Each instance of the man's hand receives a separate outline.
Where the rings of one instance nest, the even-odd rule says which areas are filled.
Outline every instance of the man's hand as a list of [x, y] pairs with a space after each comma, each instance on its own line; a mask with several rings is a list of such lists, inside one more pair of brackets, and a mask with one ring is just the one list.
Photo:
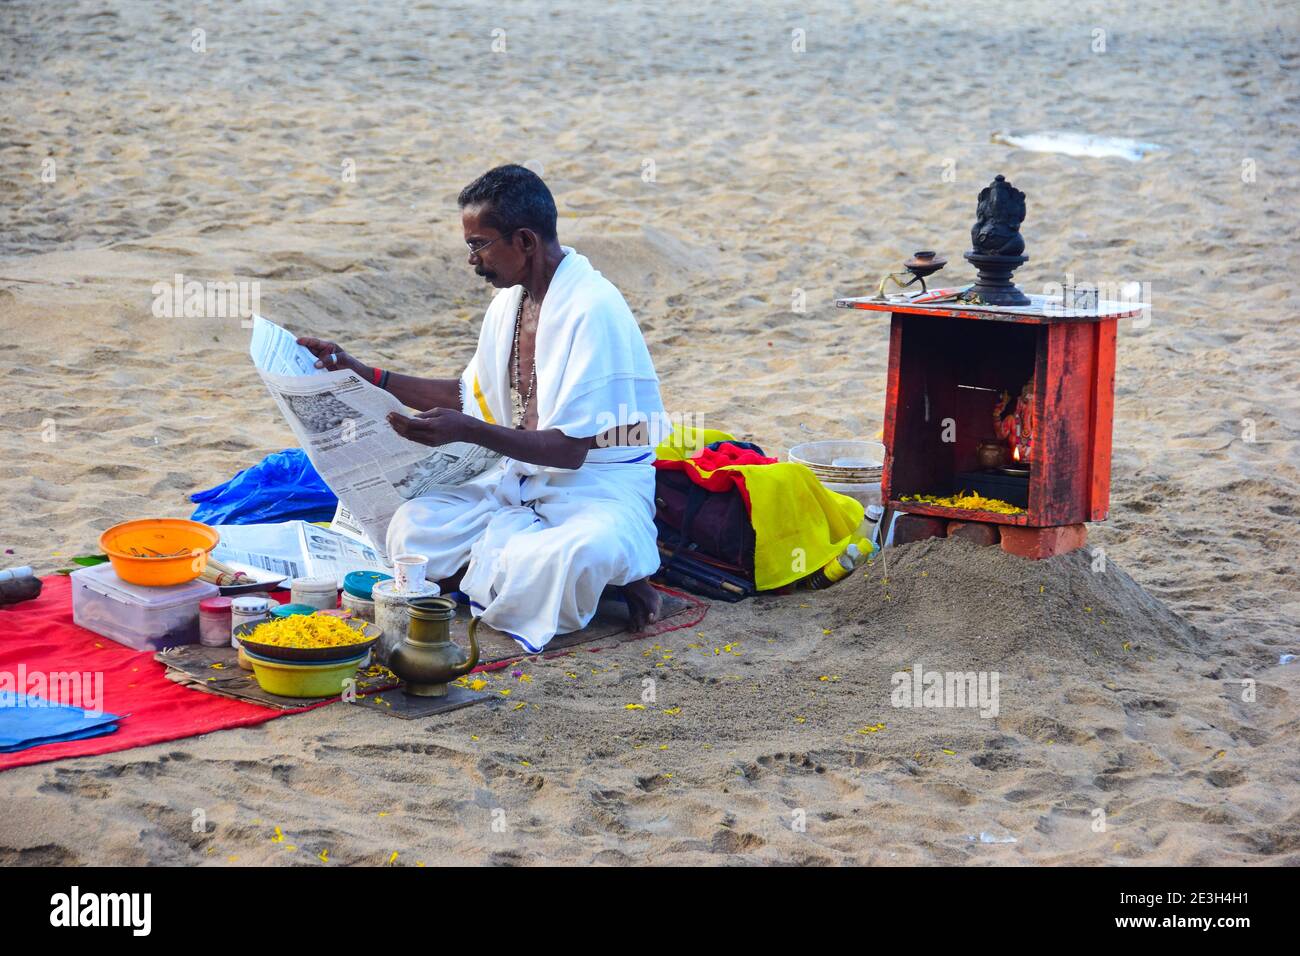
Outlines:
[[312, 337], [300, 337], [295, 341], [317, 357], [316, 367], [331, 371], [342, 369], [347, 369], [355, 372], [368, 380], [370, 370], [340, 347], [337, 343]]
[[397, 412], [389, 413], [388, 420], [396, 433], [414, 442], [431, 446], [436, 446], [456, 442], [471, 442], [474, 428], [478, 420], [461, 412], [447, 408], [434, 408], [409, 418]]

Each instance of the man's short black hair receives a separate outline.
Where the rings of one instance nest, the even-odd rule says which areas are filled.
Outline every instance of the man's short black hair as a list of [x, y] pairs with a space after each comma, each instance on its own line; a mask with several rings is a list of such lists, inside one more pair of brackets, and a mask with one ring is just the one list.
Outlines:
[[523, 166], [509, 164], [496, 167], [483, 174], [463, 189], [458, 196], [458, 207], [483, 206], [481, 218], [483, 223], [503, 234], [522, 228], [529, 228], [545, 241], [557, 240], [557, 210], [552, 194], [539, 176]]

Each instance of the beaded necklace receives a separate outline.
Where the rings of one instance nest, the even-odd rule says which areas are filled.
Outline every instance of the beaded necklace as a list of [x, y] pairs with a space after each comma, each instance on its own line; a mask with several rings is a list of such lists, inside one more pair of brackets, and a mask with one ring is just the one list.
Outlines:
[[520, 365], [520, 334], [522, 323], [524, 304], [528, 294], [525, 289], [521, 296], [516, 318], [516, 324], [514, 338], [514, 352], [513, 377], [510, 393], [515, 429], [523, 429], [527, 406], [532, 398], [536, 382], [536, 364], [535, 355], [532, 365], [529, 386], [525, 396], [520, 393], [521, 376]]

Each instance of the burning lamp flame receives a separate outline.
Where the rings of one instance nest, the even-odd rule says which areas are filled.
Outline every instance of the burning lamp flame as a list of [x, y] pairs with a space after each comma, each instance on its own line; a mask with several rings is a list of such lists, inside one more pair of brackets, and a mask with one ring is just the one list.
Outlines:
[[1013, 453], [1012, 458], [1017, 462], [1021, 462], [1021, 457], [1018, 444], [1013, 449]]

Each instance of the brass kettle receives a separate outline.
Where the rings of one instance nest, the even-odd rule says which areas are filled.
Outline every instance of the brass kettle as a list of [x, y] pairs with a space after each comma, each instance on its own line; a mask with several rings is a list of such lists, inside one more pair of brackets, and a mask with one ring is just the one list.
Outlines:
[[426, 697], [446, 696], [448, 682], [470, 672], [478, 663], [479, 647], [476, 639], [477, 617], [471, 618], [468, 629], [469, 655], [450, 639], [450, 624], [456, 613], [456, 601], [442, 597], [414, 598], [408, 602], [409, 626], [406, 639], [391, 652], [388, 667], [405, 682], [405, 694]]

